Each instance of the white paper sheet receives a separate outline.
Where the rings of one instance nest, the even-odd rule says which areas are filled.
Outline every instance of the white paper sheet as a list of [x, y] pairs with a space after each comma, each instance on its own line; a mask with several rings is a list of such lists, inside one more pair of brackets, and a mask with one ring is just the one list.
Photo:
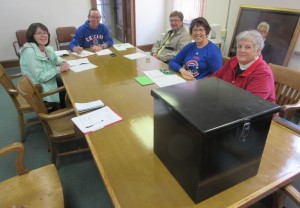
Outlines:
[[160, 87], [164, 87], [181, 83], [185, 82], [187, 81], [175, 74], [165, 74], [163, 73], [159, 70], [152, 70], [148, 71], [144, 71], [143, 73], [149, 77], [152, 80]]
[[132, 54], [124, 55], [124, 57], [132, 60], [144, 57], [146, 57], [146, 54], [140, 53], [134, 53]]
[[109, 49], [104, 49], [99, 51], [98, 51], [95, 53], [99, 56], [106, 55], [110, 55], [108, 54], [114, 53]]
[[114, 44], [113, 46], [116, 50], [121, 51], [123, 51], [127, 49], [128, 48], [133, 48], [134, 46], [129, 43], [125, 43], [123, 44]]
[[123, 118], [118, 115], [107, 106], [102, 108], [83, 115], [72, 118], [72, 120], [75, 124], [84, 134], [88, 134], [111, 124], [122, 120]]
[[71, 68], [71, 66], [75, 66], [85, 64], [89, 64], [90, 63], [88, 59], [86, 58], [82, 58], [80, 59], [72, 60], [68, 60], [67, 62]]
[[79, 54], [75, 53], [77, 52], [72, 52], [72, 54], [80, 57], [87, 57], [95, 54], [95, 53], [85, 50], [84, 50]]
[[93, 64], [89, 63], [87, 64], [83, 64], [75, 66], [70, 67], [71, 70], [75, 72], [79, 72], [95, 68], [99, 67]]

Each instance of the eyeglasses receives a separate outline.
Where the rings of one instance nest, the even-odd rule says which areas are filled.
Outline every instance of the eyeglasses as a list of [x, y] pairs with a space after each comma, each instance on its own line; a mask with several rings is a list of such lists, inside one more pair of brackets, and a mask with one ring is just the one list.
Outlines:
[[206, 31], [204, 28], [195, 28], [191, 30], [193, 31], [191, 32], [201, 32], [202, 33]]
[[90, 16], [90, 18], [95, 19], [100, 19], [102, 17], [100, 16]]
[[168, 21], [173, 22], [180, 22], [182, 20], [178, 19], [171, 19]]
[[46, 32], [39, 32], [35, 33], [35, 35], [40, 36], [44, 35], [48, 35], [48, 33]]

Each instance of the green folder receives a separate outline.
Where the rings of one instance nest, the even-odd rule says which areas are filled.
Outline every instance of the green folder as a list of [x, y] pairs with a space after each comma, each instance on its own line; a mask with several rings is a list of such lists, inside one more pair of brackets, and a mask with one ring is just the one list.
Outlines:
[[147, 76], [140, 76], [133, 78], [141, 85], [147, 85], [155, 83]]

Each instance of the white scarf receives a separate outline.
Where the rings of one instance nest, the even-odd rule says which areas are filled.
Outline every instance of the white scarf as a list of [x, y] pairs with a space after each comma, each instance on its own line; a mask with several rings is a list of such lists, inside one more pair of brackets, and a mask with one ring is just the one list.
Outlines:
[[246, 69], [254, 63], [258, 58], [258, 56], [256, 56], [253, 61], [252, 61], [249, 63], [244, 65], [239, 63], [239, 66], [242, 71], [246, 70]]

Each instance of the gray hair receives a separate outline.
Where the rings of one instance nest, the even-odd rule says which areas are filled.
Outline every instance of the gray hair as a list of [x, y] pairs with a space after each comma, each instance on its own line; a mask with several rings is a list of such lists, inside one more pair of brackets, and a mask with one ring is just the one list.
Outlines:
[[257, 30], [260, 30], [258, 29], [262, 26], [266, 28], [266, 32], [269, 32], [270, 25], [266, 22], [262, 22], [257, 26]]
[[184, 18], [184, 17], [183, 13], [179, 11], [175, 11], [171, 12], [171, 13], [169, 17], [178, 16], [182, 22]]
[[236, 38], [236, 42], [238, 43], [242, 40], [250, 41], [253, 45], [256, 50], [260, 49], [259, 50], [261, 51], [264, 47], [264, 41], [261, 35], [258, 31], [254, 30], [247, 30], [249, 31], [244, 31], [238, 34]]

